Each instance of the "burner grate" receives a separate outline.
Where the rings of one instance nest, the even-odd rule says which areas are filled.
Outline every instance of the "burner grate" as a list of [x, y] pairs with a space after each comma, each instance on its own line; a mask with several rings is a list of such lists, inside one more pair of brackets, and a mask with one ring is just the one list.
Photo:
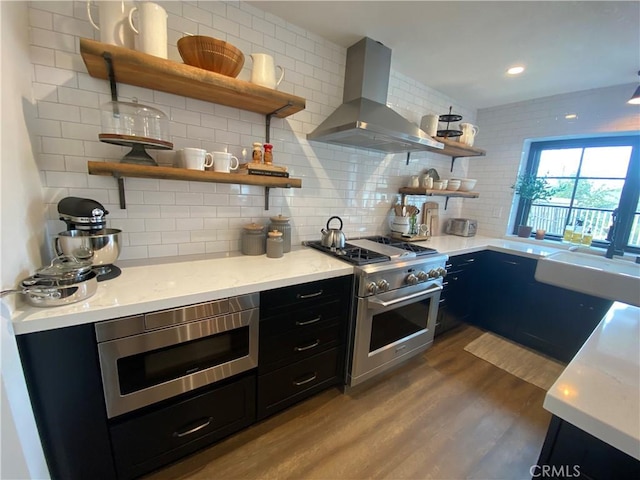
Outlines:
[[435, 249], [418, 245], [414, 243], [409, 242], [405, 242], [392, 238], [384, 236], [374, 236], [370, 237], [363, 237], [366, 239], [378, 243], [390, 246], [401, 249], [406, 251], [413, 252], [418, 256], [429, 255], [439, 253]]
[[316, 241], [317, 242], [305, 242], [306, 245], [335, 256], [343, 260], [358, 266], [381, 262], [385, 262], [390, 260], [390, 257], [382, 254], [347, 243], [345, 243], [345, 248], [333, 251], [329, 248]]

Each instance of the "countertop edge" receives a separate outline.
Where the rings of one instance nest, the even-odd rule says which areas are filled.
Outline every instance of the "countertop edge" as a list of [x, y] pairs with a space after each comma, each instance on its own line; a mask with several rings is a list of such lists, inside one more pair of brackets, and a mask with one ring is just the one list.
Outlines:
[[640, 361], [639, 357], [640, 337], [640, 308], [616, 301], [546, 394], [542, 406], [549, 412], [640, 461]]

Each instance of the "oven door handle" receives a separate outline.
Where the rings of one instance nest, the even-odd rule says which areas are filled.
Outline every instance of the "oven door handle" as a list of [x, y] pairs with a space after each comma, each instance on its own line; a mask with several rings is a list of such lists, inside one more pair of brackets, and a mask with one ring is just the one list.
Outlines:
[[374, 307], [386, 307], [390, 306], [409, 300], [429, 295], [442, 290], [443, 287], [441, 285], [437, 285], [424, 291], [419, 292], [396, 299], [388, 301], [383, 301], [376, 297], [368, 298], [368, 302]]

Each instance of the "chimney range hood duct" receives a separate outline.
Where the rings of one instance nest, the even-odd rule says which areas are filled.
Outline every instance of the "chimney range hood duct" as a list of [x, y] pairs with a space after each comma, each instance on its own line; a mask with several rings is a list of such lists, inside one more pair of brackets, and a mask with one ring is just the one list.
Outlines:
[[379, 42], [366, 37], [347, 49], [347, 53], [343, 100], [343, 104], [335, 111], [312, 132], [306, 136], [309, 140], [380, 151], [390, 153], [424, 151], [444, 148], [443, 143], [436, 141], [415, 125], [404, 118], [386, 105], [391, 61], [391, 50]]

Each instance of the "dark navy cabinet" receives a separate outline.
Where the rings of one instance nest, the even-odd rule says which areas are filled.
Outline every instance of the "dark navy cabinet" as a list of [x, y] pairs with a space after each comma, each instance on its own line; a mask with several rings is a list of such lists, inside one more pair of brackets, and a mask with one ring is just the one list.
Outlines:
[[495, 333], [564, 362], [570, 361], [603, 317], [611, 305], [611, 301], [538, 282], [534, 277], [537, 264], [536, 259], [492, 251], [485, 251], [481, 259], [481, 266], [476, 289], [478, 293], [474, 297], [477, 307], [476, 313], [468, 317], [468, 322]]
[[632, 479], [640, 478], [640, 462], [636, 459], [558, 417], [553, 416], [537, 464], [533, 466], [531, 471], [533, 478], [540, 478], [563, 479], [572, 478], [588, 480], [609, 480]]
[[267, 417], [330, 386], [344, 384], [346, 339], [353, 284], [353, 276], [346, 276], [260, 292], [260, 342], [257, 397], [257, 419]]

